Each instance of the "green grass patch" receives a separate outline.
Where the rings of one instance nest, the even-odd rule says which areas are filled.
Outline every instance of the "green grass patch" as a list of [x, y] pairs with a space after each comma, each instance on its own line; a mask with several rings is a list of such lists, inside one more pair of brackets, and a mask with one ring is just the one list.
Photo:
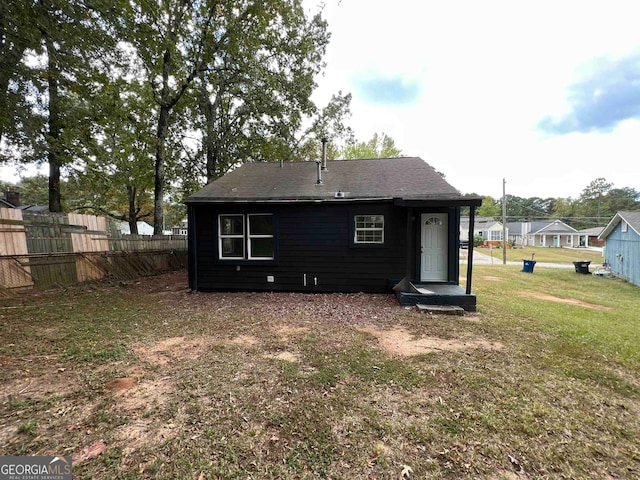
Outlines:
[[[575, 261], [589, 261], [594, 265], [603, 263], [604, 259], [601, 252], [595, 250], [583, 249], [540, 247], [528, 247], [522, 248], [519, 247], [515, 248], [506, 248], [506, 257], [507, 261], [521, 261], [525, 259], [529, 260], [533, 259], [540, 262], [551, 263], [562, 263], [571, 264]], [[498, 261], [503, 260], [503, 248], [498, 248], [476, 247], [475, 251], [482, 254], [491, 256]]]

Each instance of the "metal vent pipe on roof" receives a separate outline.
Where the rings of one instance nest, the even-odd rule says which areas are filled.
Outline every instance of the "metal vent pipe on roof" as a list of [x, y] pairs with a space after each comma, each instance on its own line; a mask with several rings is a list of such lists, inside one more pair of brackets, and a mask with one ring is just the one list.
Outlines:
[[317, 184], [320, 185], [323, 183], [322, 180], [322, 176], [321, 169], [322, 171], [321, 164], [322, 163], [320, 160], [316, 160], [317, 168]]
[[326, 137], [321, 138], [322, 144], [322, 170], [326, 171], [327, 167], [326, 163], [327, 161], [326, 154], [328, 138]]

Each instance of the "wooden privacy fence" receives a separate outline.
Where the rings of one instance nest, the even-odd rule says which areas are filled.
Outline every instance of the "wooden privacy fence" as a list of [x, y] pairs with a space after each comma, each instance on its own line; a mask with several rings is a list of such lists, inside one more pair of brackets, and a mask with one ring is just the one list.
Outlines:
[[0, 291], [8, 293], [18, 290], [36, 288], [41, 289], [99, 279], [110, 275], [121, 280], [186, 267], [187, 240], [185, 236], [175, 235], [123, 235], [111, 219], [91, 215], [35, 213], [14, 209], [0, 208]]

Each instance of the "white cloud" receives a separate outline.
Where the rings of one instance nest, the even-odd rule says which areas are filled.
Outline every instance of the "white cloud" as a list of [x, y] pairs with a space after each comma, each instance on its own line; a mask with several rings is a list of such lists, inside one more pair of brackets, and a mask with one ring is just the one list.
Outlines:
[[[422, 157], [445, 174], [450, 183], [462, 191], [498, 197], [502, 194], [502, 177], [507, 178], [507, 192], [522, 197], [576, 197], [595, 178], [604, 177], [616, 187], [630, 187], [640, 190], [640, 170], [637, 166], [640, 138], [640, 122], [627, 120], [610, 131], [554, 136], [545, 135], [537, 127], [544, 117], [561, 117], [569, 113], [568, 90], [584, 73], [581, 69], [595, 58], [624, 56], [638, 51], [640, 43], [636, 33], [640, 5], [633, 1], [540, 1], [514, 2], [509, 0], [478, 2], [473, 0], [444, 2], [327, 0], [324, 11], [332, 36], [326, 57], [327, 67], [315, 97], [322, 104], [337, 90], [353, 93], [351, 124], [359, 140], [369, 139], [374, 132], [386, 132], [406, 154]], [[420, 93], [412, 104], [377, 104], [359, 93], [357, 80], [361, 78], [394, 78], [419, 87]], [[305, 4], [313, 10], [317, 3], [310, 1]]]

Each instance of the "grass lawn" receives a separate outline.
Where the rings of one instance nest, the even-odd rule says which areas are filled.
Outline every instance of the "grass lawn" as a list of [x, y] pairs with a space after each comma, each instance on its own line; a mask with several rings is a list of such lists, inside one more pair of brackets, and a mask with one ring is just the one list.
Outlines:
[[74, 455], [74, 478], [123, 479], [275, 479], [328, 478], [373, 479], [430, 478], [632, 478], [640, 476], [640, 368], [638, 288], [616, 279], [578, 275], [572, 269], [538, 268], [530, 275], [514, 265], [476, 265], [473, 269], [479, 312], [461, 317], [424, 314], [398, 305], [392, 295], [256, 293], [188, 293], [185, 272], [156, 276], [125, 284], [97, 284], [0, 300], [0, 453], [4, 455]]
[[[519, 248], [507, 248], [507, 261], [516, 261], [520, 262], [524, 259], [531, 260], [533, 255], [536, 261], [548, 263], [566, 263], [570, 264], [575, 261], [589, 261], [594, 265], [604, 263], [604, 258], [601, 252], [593, 250], [583, 249], [558, 248], [538, 247], [527, 247], [523, 249]], [[482, 254], [491, 256], [501, 261], [503, 257], [503, 249], [499, 248], [476, 248], [475, 251]]]

